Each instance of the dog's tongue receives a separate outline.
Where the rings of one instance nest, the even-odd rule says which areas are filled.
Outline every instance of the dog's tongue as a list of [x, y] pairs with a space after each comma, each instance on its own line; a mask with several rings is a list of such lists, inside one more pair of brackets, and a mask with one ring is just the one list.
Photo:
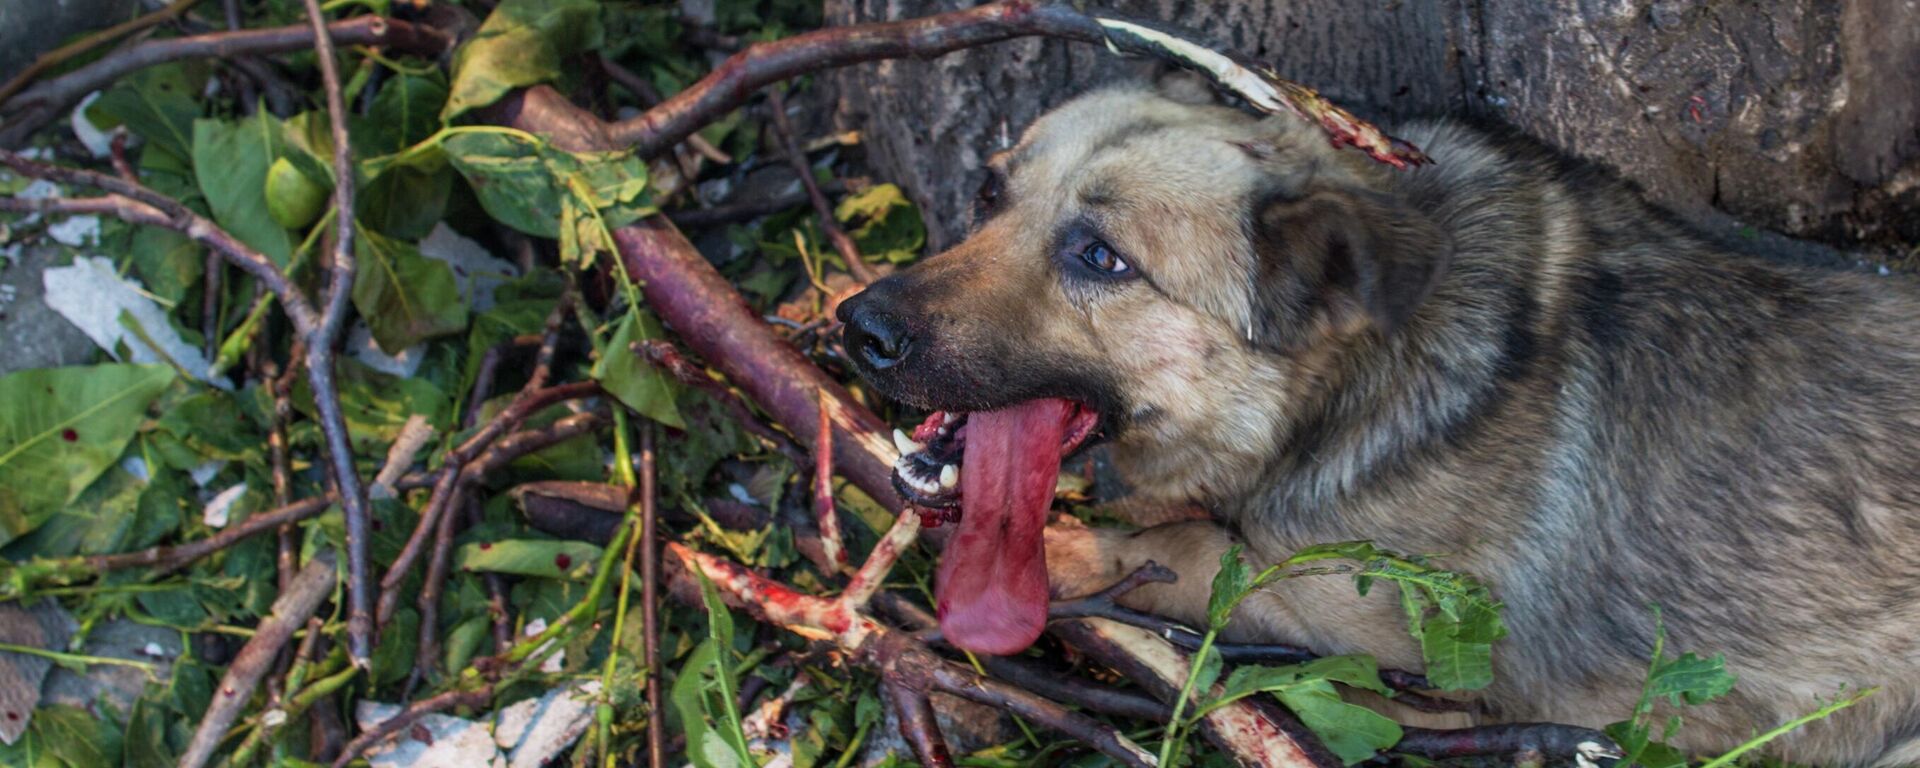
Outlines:
[[942, 634], [953, 646], [974, 652], [1006, 656], [1023, 650], [1038, 638], [1046, 621], [1049, 596], [1042, 534], [1061, 463], [1062, 442], [1075, 405], [1060, 399], [1038, 399], [996, 411], [971, 413], [967, 423], [960, 482], [962, 514], [958, 530], [946, 547], [936, 576], [936, 601]]

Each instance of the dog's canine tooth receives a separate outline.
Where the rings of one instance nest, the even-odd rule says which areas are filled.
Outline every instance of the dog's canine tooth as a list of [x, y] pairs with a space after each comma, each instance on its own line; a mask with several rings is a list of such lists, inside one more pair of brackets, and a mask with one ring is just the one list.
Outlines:
[[951, 425], [959, 420], [959, 415], [950, 411], [942, 413], [943, 425]]
[[893, 439], [896, 447], [902, 455], [922, 452], [926, 446], [913, 440], [907, 433], [897, 427], [893, 432]]
[[942, 466], [939, 478], [939, 483], [942, 488], [947, 489], [951, 489], [957, 486], [959, 479], [959, 473], [956, 465], [948, 464]]

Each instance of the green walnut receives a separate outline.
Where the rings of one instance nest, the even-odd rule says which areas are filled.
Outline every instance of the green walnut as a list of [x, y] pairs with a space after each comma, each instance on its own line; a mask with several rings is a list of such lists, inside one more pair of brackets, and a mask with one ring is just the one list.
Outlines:
[[290, 229], [302, 228], [314, 222], [326, 208], [328, 190], [302, 173], [286, 157], [276, 159], [269, 169], [265, 183], [265, 199], [270, 216], [281, 226]]

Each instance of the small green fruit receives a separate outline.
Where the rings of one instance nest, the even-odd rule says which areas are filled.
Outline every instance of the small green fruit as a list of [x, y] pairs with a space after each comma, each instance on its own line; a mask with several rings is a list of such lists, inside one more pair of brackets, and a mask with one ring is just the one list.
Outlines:
[[281, 226], [290, 229], [300, 229], [314, 222], [325, 209], [328, 190], [302, 174], [288, 158], [281, 157], [270, 166], [265, 183], [265, 199], [270, 216]]

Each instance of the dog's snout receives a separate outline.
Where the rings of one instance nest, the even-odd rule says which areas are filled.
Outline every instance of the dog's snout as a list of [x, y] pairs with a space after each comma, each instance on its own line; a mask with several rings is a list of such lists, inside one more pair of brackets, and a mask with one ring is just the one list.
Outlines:
[[845, 344], [850, 354], [857, 360], [874, 370], [886, 370], [901, 362], [911, 350], [914, 338], [901, 320], [871, 299], [869, 292], [857, 295], [842, 303], [837, 314], [846, 326]]

